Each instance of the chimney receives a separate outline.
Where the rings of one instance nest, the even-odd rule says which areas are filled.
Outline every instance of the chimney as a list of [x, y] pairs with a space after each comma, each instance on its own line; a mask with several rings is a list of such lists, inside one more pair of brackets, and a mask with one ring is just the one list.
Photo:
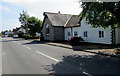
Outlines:
[[57, 12], [60, 13], [60, 11]]

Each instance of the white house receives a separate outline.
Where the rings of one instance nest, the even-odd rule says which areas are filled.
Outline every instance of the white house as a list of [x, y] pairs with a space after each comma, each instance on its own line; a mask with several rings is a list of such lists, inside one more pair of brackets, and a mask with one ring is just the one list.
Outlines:
[[120, 28], [118, 28], [114, 31], [112, 31], [112, 29], [110, 27], [106, 29], [104, 29], [100, 27], [96, 28], [92, 28], [90, 24], [87, 24], [85, 19], [84, 18], [81, 22], [80, 26], [76, 27], [71, 27], [65, 28], [65, 33], [64, 31], [65, 35], [65, 40], [67, 40], [72, 36], [82, 37], [84, 40], [84, 42], [96, 43], [109, 44], [120, 44]]
[[21, 28], [17, 31], [19, 32], [26, 33], [26, 30], [24, 28], [20, 27]]
[[[65, 14], [59, 13], [44, 12], [43, 28], [42, 30], [44, 38], [45, 38], [45, 40], [55, 41], [56, 40], [67, 40], [71, 38], [73, 36], [80, 37], [84, 39], [84, 42], [94, 43], [109, 44], [120, 44], [120, 28], [115, 29], [115, 31], [113, 31], [111, 27], [110, 27], [106, 29], [101, 28], [103, 27], [94, 28], [89, 24], [86, 22], [86, 19], [84, 19], [79, 23], [78, 24], [79, 20], [78, 15]], [[49, 28], [48, 26], [49, 24]]]

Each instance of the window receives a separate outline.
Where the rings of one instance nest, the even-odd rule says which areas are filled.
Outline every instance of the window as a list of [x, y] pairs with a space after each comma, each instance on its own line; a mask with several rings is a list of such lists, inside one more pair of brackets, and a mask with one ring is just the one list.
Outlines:
[[46, 24], [46, 35], [49, 35], [49, 24]]
[[70, 36], [70, 32], [68, 32], [68, 36]]
[[84, 33], [84, 37], [88, 37], [87, 32], [86, 30]]
[[78, 36], [78, 32], [76, 31], [74, 31], [74, 36], [77, 37]]
[[99, 38], [103, 38], [104, 36], [104, 31], [99, 31]]

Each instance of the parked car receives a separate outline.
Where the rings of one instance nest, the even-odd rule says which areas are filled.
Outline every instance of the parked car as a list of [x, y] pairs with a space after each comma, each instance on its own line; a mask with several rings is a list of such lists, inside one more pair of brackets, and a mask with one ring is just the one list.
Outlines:
[[0, 36], [3, 37], [5, 37], [5, 35]]
[[18, 38], [20, 36], [16, 35], [13, 35], [13, 38]]
[[8, 37], [8, 35], [2, 35], [2, 37]]

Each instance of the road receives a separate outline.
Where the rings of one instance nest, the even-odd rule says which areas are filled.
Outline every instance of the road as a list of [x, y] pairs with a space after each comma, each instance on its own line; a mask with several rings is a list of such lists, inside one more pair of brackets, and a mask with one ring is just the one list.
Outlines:
[[49, 45], [45, 42], [38, 42], [30, 40], [19, 39], [7, 38], [2, 38], [2, 73], [5, 74], [80, 74], [88, 76], [93, 76], [93, 74], [119, 74], [120, 72], [120, 59], [116, 58], [107, 57], [94, 54], [89, 53], [82, 51], [74, 51], [71, 49], [64, 48], [55, 46]]

